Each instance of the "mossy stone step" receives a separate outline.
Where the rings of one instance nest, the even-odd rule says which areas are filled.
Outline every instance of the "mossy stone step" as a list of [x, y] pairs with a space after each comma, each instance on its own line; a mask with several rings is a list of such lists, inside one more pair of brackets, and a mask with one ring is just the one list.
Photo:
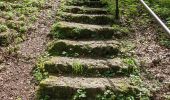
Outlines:
[[63, 75], [74, 75], [91, 76], [95, 77], [102, 76], [112, 77], [115, 76], [120, 76], [120, 74], [122, 74], [124, 70], [128, 70], [128, 67], [125, 66], [122, 60], [123, 59], [118, 58], [110, 59], [97, 59], [85, 58], [81, 58], [63, 57], [53, 57], [44, 63], [44, 68], [48, 73], [58, 75], [62, 74]]
[[107, 9], [103, 8], [90, 8], [86, 7], [74, 6], [64, 6], [62, 9], [62, 11], [71, 13], [80, 14], [108, 14], [108, 13]]
[[95, 1], [97, 0], [91, 1], [93, 0], [88, 1], [84, 1], [78, 0], [80, 1], [73, 0], [75, 1], [67, 1], [66, 4], [67, 5], [82, 6], [91, 7], [96, 7], [101, 8], [106, 6], [108, 4], [105, 3], [100, 2], [102, 1]]
[[71, 22], [83, 23], [88, 24], [104, 25], [111, 25], [114, 21], [114, 16], [112, 15], [104, 15], [98, 14], [100, 15], [92, 14], [76, 14], [64, 12], [59, 11], [61, 12], [58, 12], [58, 19], [61, 20]]
[[103, 26], [97, 25], [83, 24], [77, 23], [73, 23], [61, 21], [62, 22], [59, 22], [53, 25], [53, 28], [51, 33], [54, 37], [62, 39], [66, 38], [69, 39], [86, 39], [90, 38], [97, 39], [104, 39], [108, 38], [106, 39], [113, 38], [121, 38], [126, 36], [130, 33], [127, 29], [115, 27]]
[[86, 93], [87, 99], [85, 100], [96, 100], [96, 97], [97, 95], [102, 93], [109, 88], [113, 91], [118, 94], [119, 93], [125, 94], [129, 93], [133, 93], [139, 90], [135, 87], [130, 85], [130, 83], [128, 79], [124, 78], [92, 78], [74, 77], [62, 77], [50, 76], [50, 77], [44, 80], [40, 83], [39, 91], [39, 95], [42, 96], [49, 96], [49, 99], [52, 100], [71, 100], [76, 93], [77, 90], [79, 89], [83, 89]]
[[120, 53], [119, 49], [120, 45], [117, 41], [109, 40], [111, 41], [81, 41], [65, 40], [59, 40], [52, 43], [51, 42], [51, 46], [49, 48], [49, 54], [51, 55], [55, 55], [72, 56], [76, 56], [80, 57], [78, 56], [85, 57], [105, 57], [116, 56]]

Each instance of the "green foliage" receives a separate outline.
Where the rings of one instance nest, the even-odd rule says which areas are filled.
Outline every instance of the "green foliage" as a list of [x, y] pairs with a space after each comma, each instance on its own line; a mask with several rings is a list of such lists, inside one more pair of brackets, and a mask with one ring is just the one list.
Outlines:
[[73, 73], [78, 74], [83, 74], [84, 68], [82, 64], [78, 62], [74, 62], [72, 66], [73, 69]]
[[124, 58], [124, 63], [128, 66], [128, 70], [124, 71], [124, 73], [128, 75], [131, 74], [136, 75], [140, 75], [140, 72], [137, 64], [134, 58], [126, 58], [125, 60]]
[[131, 84], [135, 85], [136, 87], [137, 85], [140, 91], [137, 95], [138, 98], [141, 98], [138, 100], [150, 100], [149, 96], [150, 98], [150, 93], [149, 89], [146, 88], [145, 85], [140, 76], [134, 75], [130, 75]]
[[[9, 36], [5, 36], [1, 37], [2, 39], [0, 41], [1, 41], [1, 45], [7, 46], [15, 40], [14, 38], [22, 36], [20, 37], [22, 38], [23, 33], [25, 33], [30, 26], [37, 18], [37, 16], [41, 8], [44, 6], [45, 0], [0, 0], [0, 12], [1, 10], [0, 17], [0, 24], [3, 24], [1, 25], [0, 26], [0, 32], [3, 32], [9, 29], [8, 32], [10, 34], [10, 38]], [[7, 40], [8, 42], [8, 43], [6, 42]], [[12, 34], [15, 33], [17, 34]]]
[[48, 57], [48, 55], [46, 54], [38, 58], [38, 60], [36, 64], [35, 69], [33, 69], [33, 75], [35, 79], [36, 79], [38, 83], [42, 80], [48, 78], [49, 74], [48, 76], [48, 72], [45, 71], [44, 66], [44, 62], [47, 61]]
[[[150, 0], [148, 3], [156, 13], [159, 17], [161, 17], [164, 22], [166, 23], [169, 28], [170, 28], [170, 15], [169, 17], [170, 13], [170, 9], [169, 11], [170, 7], [170, 0]], [[164, 47], [170, 48], [170, 37], [165, 33], [159, 30], [158, 31], [159, 35], [158, 33], [158, 39], [161, 45], [166, 46]]]
[[128, 27], [123, 27], [119, 25], [113, 25], [112, 27], [115, 31], [128, 34], [129, 32], [130, 34], [130, 29], [129, 31]]
[[19, 51], [19, 46], [17, 45], [13, 45], [15, 46], [9, 46], [6, 48], [5, 49], [6, 53], [9, 55], [13, 54], [17, 54], [18, 49]]
[[34, 69], [33, 74], [34, 78], [39, 82], [44, 79], [48, 78], [48, 73], [47, 72], [43, 72], [45, 71], [39, 68], [35, 68], [37, 69]]
[[[102, 95], [98, 95], [97, 98], [97, 100], [139, 100], [137, 99], [138, 97], [139, 96], [132, 94], [134, 93], [127, 93], [115, 92], [109, 89], [108, 89], [105, 91], [104, 92]], [[140, 100], [144, 100], [146, 99], [138, 99]]]
[[103, 95], [97, 95], [97, 100], [115, 100], [115, 96], [113, 92], [110, 90], [106, 90]]
[[2, 24], [0, 24], [0, 33], [3, 32], [7, 31], [7, 26]]
[[50, 100], [50, 97], [47, 95], [46, 95], [42, 97], [38, 97], [41, 98], [37, 100]]
[[101, 94], [97, 95], [97, 99], [95, 100], [150, 100], [149, 95], [150, 97], [150, 93], [148, 89], [146, 88], [144, 88], [143, 83], [143, 82], [139, 76], [132, 75], [130, 76], [131, 82], [131, 84], [138, 87], [139, 92], [132, 91], [130, 92], [131, 91], [127, 92], [123, 92], [113, 91], [110, 89], [105, 90], [103, 94]]
[[83, 89], [78, 89], [73, 98], [73, 100], [86, 100], [86, 96], [87, 98], [85, 89], [81, 88]]
[[162, 39], [160, 42], [161, 44], [168, 48], [170, 48], [170, 40], [168, 39]]
[[[135, 0], [119, 0], [120, 15], [123, 15], [124, 17], [135, 16], [138, 14], [137, 5], [138, 2]], [[108, 5], [108, 10], [113, 14], [115, 14], [115, 0], [102, 0], [103, 2], [107, 2], [109, 6]]]

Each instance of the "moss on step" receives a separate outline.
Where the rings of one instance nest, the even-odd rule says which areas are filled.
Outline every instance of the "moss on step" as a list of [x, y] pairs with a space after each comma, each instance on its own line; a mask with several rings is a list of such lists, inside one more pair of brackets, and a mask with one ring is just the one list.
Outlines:
[[116, 56], [120, 53], [119, 48], [119, 44], [113, 41], [93, 41], [89, 42], [84, 41], [80, 42], [82, 41], [75, 41], [59, 40], [61, 41], [57, 41], [53, 43], [52, 44], [48, 51], [49, 51], [50, 56], [51, 55], [55, 55], [72, 56], [80, 56], [84, 57], [82, 56], [89, 57], [103, 57], [112, 56]]
[[96, 15], [82, 14], [76, 14], [63, 12], [59, 11], [61, 12], [58, 12], [59, 19], [65, 21], [73, 22], [82, 23], [90, 24], [105, 25], [112, 24], [114, 21], [114, 16], [112, 15]]
[[[112, 77], [118, 75], [124, 75], [123, 70], [128, 70], [128, 67], [125, 66], [120, 58], [108, 59], [109, 60], [99, 59], [90, 59], [76, 58], [58, 57], [54, 57], [49, 60], [45, 62], [44, 66], [45, 70], [52, 74], [57, 74], [55, 75], [62, 74], [68, 75], [69, 74], [74, 75], [91, 76], [101, 76]], [[107, 73], [110, 72], [112, 73]]]
[[43, 96], [47, 95], [51, 98], [49, 99], [60, 99], [64, 100], [71, 99], [75, 96], [74, 95], [78, 89], [82, 89], [83, 88], [85, 92], [86, 90], [87, 100], [96, 100], [97, 95], [102, 93], [109, 88], [114, 92], [117, 93], [125, 94], [124, 95], [129, 93], [134, 94], [139, 92], [137, 91], [139, 91], [137, 87], [131, 86], [127, 80], [122, 78], [90, 78], [72, 77], [60, 77], [50, 76], [49, 78], [45, 80], [40, 83], [39, 94], [39, 95]]
[[121, 27], [111, 27], [105, 26], [93, 25], [83, 24], [75, 23], [63, 22], [59, 22], [55, 24], [54, 24], [52, 28], [52, 32], [51, 33], [54, 37], [62, 39], [65, 38], [76, 39], [80, 39], [84, 38], [85, 39], [89, 38], [98, 39], [112, 38], [116, 37], [114, 38], [119, 38], [126, 37], [130, 32], [127, 28]]
[[67, 12], [77, 14], [108, 14], [107, 9], [103, 8], [90, 8], [86, 7], [74, 6], [64, 6], [61, 8], [63, 12]]
[[65, 5], [69, 5], [80, 6], [93, 7], [101, 7], [101, 8], [106, 6], [107, 4], [100, 1], [90, 0], [85, 1], [83, 0], [68, 0], [70, 1], [66, 0], [65, 3]]

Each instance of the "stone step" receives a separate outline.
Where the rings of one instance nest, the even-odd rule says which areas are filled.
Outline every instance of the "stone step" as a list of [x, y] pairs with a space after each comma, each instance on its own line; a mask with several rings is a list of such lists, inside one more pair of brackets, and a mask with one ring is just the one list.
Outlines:
[[129, 80], [126, 78], [92, 78], [74, 77], [62, 77], [64, 76], [58, 77], [54, 76], [50, 76], [50, 77], [44, 80], [40, 83], [39, 91], [39, 95], [42, 97], [43, 96], [48, 96], [50, 100], [72, 100], [73, 96], [75, 95], [77, 90], [83, 89], [87, 98], [82, 100], [96, 100], [96, 96], [99, 94], [101, 94], [105, 91], [109, 89], [108, 88], [113, 91], [113, 92], [117, 94], [122, 93], [120, 94], [132, 93], [132, 94], [139, 90], [138, 89], [130, 84]]
[[87, 1], [83, 0], [77, 0], [79, 1], [73, 0], [75, 1], [67, 1], [66, 4], [67, 5], [82, 6], [89, 7], [95, 7], [99, 8], [104, 7], [108, 4], [105, 3], [100, 2], [102, 1], [92, 0], [85, 0]]
[[86, 7], [74, 6], [64, 6], [62, 9], [62, 11], [76, 14], [108, 14], [108, 13], [107, 9], [103, 8], [90, 8]]
[[74, 23], [66, 22], [63, 21], [59, 22], [55, 24], [54, 25], [51, 33], [54, 37], [62, 39], [66, 38], [69, 39], [86, 39], [90, 38], [97, 39], [104, 39], [108, 38], [106, 39], [113, 38], [121, 38], [127, 36], [130, 32], [126, 29], [122, 27], [122, 28], [111, 27], [107, 26], [95, 25], [86, 24]]
[[61, 12], [58, 12], [58, 19], [61, 20], [70, 22], [74, 22], [88, 24], [103, 25], [112, 25], [110, 24], [114, 23], [114, 16], [112, 15], [104, 15], [98, 14], [100, 15], [92, 14], [76, 14], [64, 12], [59, 11]]
[[118, 76], [122, 76], [124, 72], [128, 70], [128, 67], [124, 64], [122, 59], [118, 58], [110, 59], [100, 59], [82, 58], [64, 57], [53, 57], [44, 63], [44, 68], [48, 73], [58, 75], [64, 75], [71, 76], [69, 75], [75, 76], [79, 75], [86, 76], [100, 77], [102, 76], [109, 77]]
[[100, 41], [82, 41], [66, 40], [58, 40], [50, 44], [49, 50], [49, 54], [52, 55], [59, 55], [68, 56], [81, 57], [79, 56], [84, 57], [103, 57], [118, 56], [116, 55], [120, 54], [119, 47], [120, 49], [120, 44], [116, 41], [110, 40], [104, 41], [106, 40]]

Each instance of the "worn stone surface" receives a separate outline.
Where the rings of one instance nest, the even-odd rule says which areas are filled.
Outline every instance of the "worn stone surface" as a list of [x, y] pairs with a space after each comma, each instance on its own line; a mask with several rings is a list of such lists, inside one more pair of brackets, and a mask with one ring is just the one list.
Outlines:
[[[87, 100], [95, 100], [97, 95], [103, 92], [109, 88], [116, 93], [121, 93], [125, 94], [129, 92], [132, 93], [138, 89], [130, 85], [130, 81], [125, 75], [119, 72], [129, 72], [130, 70], [126, 67], [121, 58], [120, 53], [120, 47], [121, 43], [117, 40], [122, 37], [125, 37], [128, 32], [122, 28], [116, 27], [111, 27], [114, 21], [114, 17], [110, 13], [105, 14], [104, 6], [106, 5], [97, 0], [93, 1], [87, 1], [83, 0], [74, 2], [70, 1], [71, 2], [67, 1], [66, 5], [71, 7], [58, 13], [60, 21], [53, 25], [52, 34], [56, 39], [49, 45], [48, 50], [50, 55], [49, 60], [43, 63], [43, 67], [50, 75], [50, 77], [42, 81], [41, 81], [38, 93], [42, 99], [45, 95], [49, 96], [50, 100], [71, 100], [74, 95], [78, 89], [84, 89], [87, 94]], [[91, 13], [90, 10], [94, 10]], [[82, 11], [85, 9], [85, 12]], [[110, 56], [112, 56], [112, 60]]]
[[62, 11], [72, 13], [83, 14], [81, 13], [86, 14], [107, 14], [107, 12], [108, 14], [107, 9], [103, 8], [91, 8], [87, 7], [73, 6], [64, 6], [63, 8], [62, 6]]
[[[53, 43], [53, 45], [49, 50], [50, 55], [67, 55], [74, 56], [95, 57], [103, 57], [112, 56], [116, 56], [121, 53], [119, 49], [119, 43], [115, 41], [78, 41], [64, 40], [60, 40]], [[64, 53], [65, 52], [67, 53]]]
[[78, 39], [90, 39], [88, 38], [96, 39], [106, 39], [111, 38], [109, 39], [114, 38], [122, 38], [126, 36], [128, 36], [126, 35], [130, 33], [125, 30], [120, 29], [122, 28], [117, 28], [109, 27], [108, 25], [106, 26], [85, 24], [69, 22], [68, 22], [63, 21], [59, 22], [55, 24], [54, 25], [52, 31], [52, 35], [57, 38], [61, 38]]
[[63, 100], [68, 98], [72, 98], [76, 90], [84, 88], [87, 93], [87, 97], [96, 98], [96, 95], [100, 93], [101, 93], [108, 88], [110, 88], [115, 91], [120, 91], [125, 93], [134, 91], [136, 88], [132, 86], [129, 85], [129, 83], [128, 79], [124, 78], [90, 78], [72, 77], [65, 77], [59, 76], [61, 77], [50, 76], [49, 78], [45, 80], [40, 83], [40, 90], [43, 91], [42, 94], [50, 95], [50, 98], [55, 98], [55, 99], [59, 98], [63, 98]]
[[96, 0], [92, 1], [91, 0], [89, 1], [84, 1], [80, 0], [76, 1], [75, 2], [70, 0], [71, 1], [67, 1], [66, 4], [67, 5], [81, 6], [92, 7], [97, 7], [101, 8], [106, 6], [106, 4], [104, 4], [100, 1], [94, 1]]
[[106, 14], [108, 15], [103, 15], [89, 14], [76, 14], [64, 12], [58, 12], [59, 19], [64, 21], [75, 22], [89, 24], [103, 25], [112, 24], [114, 21], [114, 17], [115, 16], [111, 15]]
[[[105, 72], [113, 71], [112, 72], [114, 73], [110, 76], [114, 76], [115, 73], [119, 73], [122, 70], [129, 69], [123, 63], [122, 59], [118, 58], [110, 59], [96, 59], [84, 58], [80, 58], [64, 57], [52, 57], [50, 60], [46, 61], [44, 65], [46, 71], [53, 74], [62, 74], [62, 73], [66, 74], [70, 74], [74, 75], [74, 67], [80, 66], [81, 67], [82, 67], [80, 74], [85, 74], [85, 76], [99, 76], [103, 74], [104, 76]], [[78, 72], [77, 74], [79, 74]]]

